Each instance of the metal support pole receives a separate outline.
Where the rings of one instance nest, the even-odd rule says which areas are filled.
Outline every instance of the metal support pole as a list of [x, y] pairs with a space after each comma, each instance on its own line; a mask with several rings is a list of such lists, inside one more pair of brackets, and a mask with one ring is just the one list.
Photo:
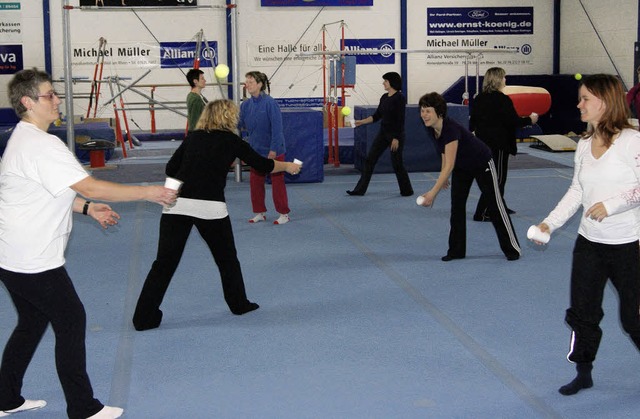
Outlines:
[[476, 85], [476, 90], [474, 96], [474, 98], [479, 94], [480, 90], [479, 80], [480, 72], [480, 60], [482, 56], [483, 55], [479, 54], [476, 57], [476, 76], [475, 74], [476, 80], [475, 79]]
[[[232, 82], [234, 95], [233, 96], [233, 100], [239, 105], [241, 95], [239, 79], [240, 77], [238, 59], [238, 49], [237, 34], [238, 30], [237, 13], [237, 5], [235, 1], [231, 1], [231, 25], [231, 36], [232, 58], [231, 66], [233, 70], [233, 78]], [[242, 182], [242, 169], [240, 160], [236, 159], [234, 171], [235, 182]]]
[[63, 36], [64, 40], [63, 44], [64, 66], [65, 94], [65, 105], [67, 125], [67, 144], [70, 151], [75, 155], [74, 115], [73, 102], [73, 91], [71, 59], [70, 34], [70, 20], [69, 11], [73, 6], [69, 6], [69, 0], [65, 0], [65, 5], [63, 8]]
[[469, 69], [469, 64], [468, 60], [470, 56], [466, 55], [464, 65], [465, 69], [464, 82], [465, 88], [464, 92], [462, 96], [462, 104], [464, 105], [468, 105], [469, 101], [468, 79], [469, 75], [468, 71]]

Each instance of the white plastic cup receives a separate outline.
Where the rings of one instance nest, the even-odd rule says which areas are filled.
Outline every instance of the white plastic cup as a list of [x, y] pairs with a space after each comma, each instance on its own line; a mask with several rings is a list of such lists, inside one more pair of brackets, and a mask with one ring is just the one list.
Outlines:
[[[171, 177], [167, 177], [165, 181], [165, 188], [171, 189], [177, 191], [179, 191], [183, 183], [183, 182], [177, 179]], [[166, 206], [166, 208], [171, 208], [175, 206], [175, 201], [174, 203]]]
[[164, 187], [170, 189], [174, 190], [179, 191], [183, 183], [183, 182], [177, 179], [171, 177], [167, 177], [165, 181], [165, 183]]
[[302, 168], [303, 162], [299, 160], [294, 158], [293, 163], [300, 165]]
[[533, 226], [530, 226], [527, 232], [527, 237], [530, 241], [531, 240], [545, 244], [547, 244], [550, 240], [550, 234], [547, 232], [543, 232], [535, 225], [531, 225]]
[[417, 205], [422, 206], [422, 204], [423, 204], [425, 200], [424, 196], [421, 195], [417, 197], [416, 202]]

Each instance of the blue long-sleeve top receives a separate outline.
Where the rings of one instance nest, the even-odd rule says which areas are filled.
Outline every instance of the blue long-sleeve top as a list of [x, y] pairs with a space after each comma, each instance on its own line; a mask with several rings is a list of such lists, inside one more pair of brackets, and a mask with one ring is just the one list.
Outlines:
[[254, 150], [259, 154], [266, 157], [270, 151], [275, 151], [277, 155], [283, 155], [286, 151], [281, 112], [277, 102], [270, 96], [263, 92], [257, 97], [251, 97], [242, 102], [240, 109], [239, 127], [243, 134], [248, 134], [249, 143]]

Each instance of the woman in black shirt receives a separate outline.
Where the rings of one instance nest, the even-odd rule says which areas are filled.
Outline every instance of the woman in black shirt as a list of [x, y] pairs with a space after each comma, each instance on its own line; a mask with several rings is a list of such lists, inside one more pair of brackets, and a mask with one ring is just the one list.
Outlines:
[[[504, 198], [504, 192], [507, 176], [509, 154], [516, 155], [517, 151], [516, 140], [516, 128], [537, 123], [538, 116], [534, 113], [527, 117], [520, 117], [515, 110], [512, 100], [502, 92], [506, 84], [506, 73], [504, 69], [498, 67], [494, 67], [487, 70], [484, 77], [482, 91], [472, 102], [470, 116], [470, 127], [477, 137], [487, 144], [491, 150], [497, 173], [500, 193]], [[490, 221], [490, 215], [488, 211], [487, 197], [481, 193], [473, 218], [476, 221]], [[507, 208], [510, 215], [516, 212]]]
[[497, 216], [491, 217], [501, 248], [507, 259], [511, 261], [519, 259], [521, 251], [513, 226], [497, 186], [497, 176], [490, 149], [484, 143], [455, 121], [446, 116], [447, 106], [443, 97], [436, 92], [423, 95], [419, 101], [421, 117], [425, 125], [432, 133], [438, 150], [442, 156], [442, 170], [433, 188], [422, 195], [424, 199], [422, 206], [431, 206], [440, 190], [445, 189], [449, 186], [449, 179], [451, 175], [451, 206], [449, 248], [442, 260], [447, 261], [464, 258], [466, 254], [466, 204], [471, 186], [476, 181], [482, 193], [487, 194], [489, 210]]
[[192, 227], [196, 227], [209, 248], [219, 269], [225, 301], [233, 314], [240, 315], [259, 308], [258, 304], [251, 302], [247, 299], [239, 261], [237, 257], [232, 228], [225, 201], [224, 191], [230, 165], [237, 158], [263, 173], [273, 173], [285, 171], [291, 174], [299, 173], [300, 165], [266, 158], [259, 155], [236, 134], [239, 110], [236, 104], [229, 100], [216, 100], [207, 104], [195, 130], [189, 134], [171, 158], [166, 167], [166, 174], [183, 182], [179, 197], [174, 206], [163, 210], [160, 222], [160, 233], [157, 256], [145, 281], [133, 318], [135, 330], [145, 330], [158, 327], [162, 319], [162, 312], [159, 308], [174, 273], [179, 263]]
[[390, 149], [392, 166], [396, 175], [402, 197], [414, 195], [408, 174], [403, 163], [403, 151], [405, 140], [405, 117], [406, 99], [401, 91], [402, 83], [401, 76], [395, 72], [388, 72], [383, 75], [383, 84], [386, 92], [380, 99], [379, 106], [374, 114], [364, 119], [355, 121], [356, 127], [381, 120], [380, 129], [372, 144], [365, 161], [363, 172], [355, 188], [346, 192], [351, 196], [363, 196], [366, 192], [376, 164], [382, 153], [388, 148]]

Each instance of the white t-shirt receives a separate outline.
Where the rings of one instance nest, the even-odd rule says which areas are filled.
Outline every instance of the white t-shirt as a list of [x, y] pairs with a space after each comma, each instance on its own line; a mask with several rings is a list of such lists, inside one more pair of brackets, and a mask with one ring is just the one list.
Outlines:
[[[605, 153], [598, 159], [594, 158], [591, 152], [591, 138], [579, 140], [574, 159], [574, 174], [572, 182], [568, 190], [556, 207], [543, 222], [549, 226], [552, 232], [561, 226], [582, 206], [583, 210], [578, 233], [591, 241], [606, 244], [623, 244], [638, 240], [640, 224], [640, 138], [640, 132], [630, 129], [624, 129]], [[609, 215], [601, 222], [584, 217], [584, 213], [592, 206], [602, 201]]]
[[14, 272], [29, 273], [36, 273], [60, 267], [65, 264], [64, 253], [72, 225], [72, 206], [76, 193], [69, 187], [87, 177], [88, 174], [67, 147], [60, 139], [41, 130], [31, 123], [21, 121], [17, 125], [7, 144], [0, 170], [0, 267]]

